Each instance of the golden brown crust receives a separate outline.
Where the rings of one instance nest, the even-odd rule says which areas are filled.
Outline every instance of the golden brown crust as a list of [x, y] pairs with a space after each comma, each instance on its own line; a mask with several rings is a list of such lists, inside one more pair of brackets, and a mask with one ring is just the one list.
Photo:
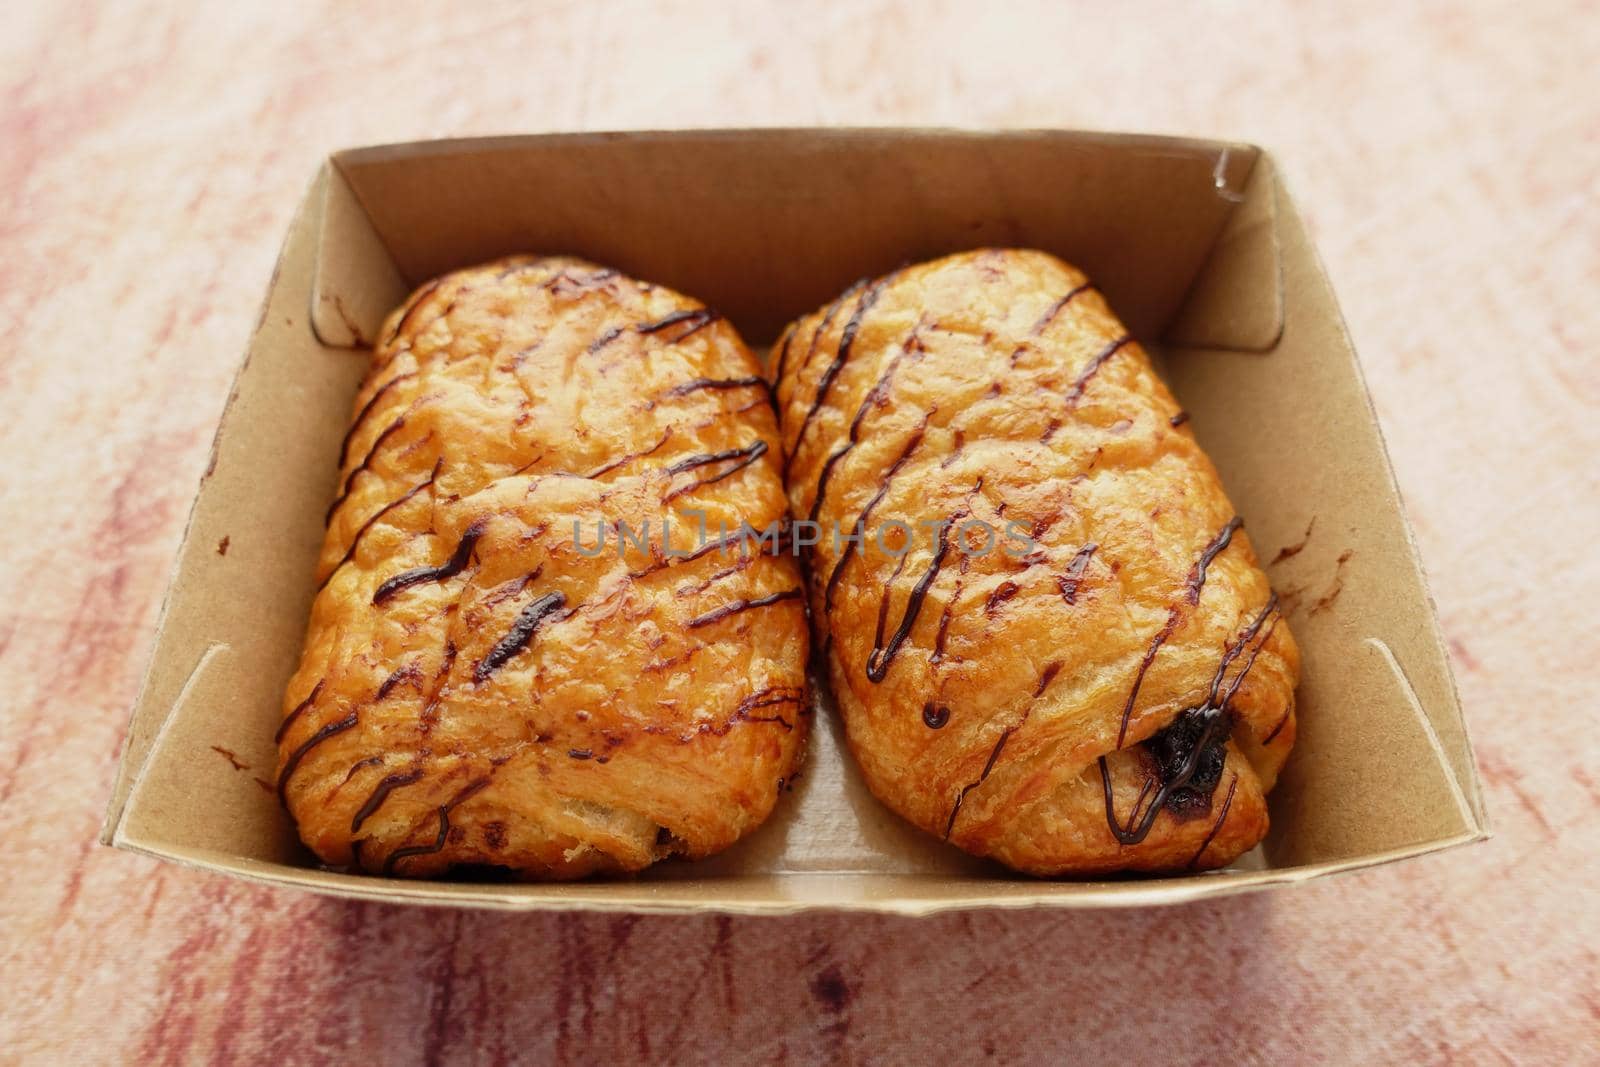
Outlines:
[[[702, 510], [707, 528], [764, 527], [784, 517], [776, 428], [757, 362], [726, 321], [681, 296], [575, 259], [517, 257], [444, 276], [420, 288], [384, 325], [345, 445], [302, 662], [287, 691], [279, 757], [280, 789], [306, 843], [323, 861], [404, 876], [434, 876], [455, 865], [494, 865], [531, 878], [572, 878], [598, 871], [635, 871], [672, 852], [699, 858], [724, 848], [765, 819], [796, 760], [805, 730], [807, 637], [797, 564], [785, 556], [717, 549], [686, 558], [697, 531], [678, 509]], [[617, 550], [617, 522], [648, 535]], [[601, 524], [608, 524], [605, 550], [593, 555]]]
[[[1043, 252], [983, 250], [923, 264], [858, 287], [785, 331], [775, 359], [776, 392], [789, 460], [786, 477], [792, 513], [821, 523], [821, 540], [811, 550], [811, 597], [849, 743], [876, 795], [909, 820], [967, 850], [1036, 874], [1208, 868], [1227, 864], [1260, 841], [1268, 825], [1264, 798], [1293, 742], [1297, 649], [1218, 478], [1143, 351], [1080, 272]], [[900, 533], [873, 536], [890, 519], [911, 524], [910, 551], [895, 558]], [[868, 534], [860, 548], [831, 535], [833, 523], [849, 534], [859, 522]], [[968, 527], [964, 552], [959, 524], [975, 520], [996, 532], [994, 547], [983, 553], [984, 527]], [[1151, 810], [1159, 812], [1142, 836], [1139, 821]]]

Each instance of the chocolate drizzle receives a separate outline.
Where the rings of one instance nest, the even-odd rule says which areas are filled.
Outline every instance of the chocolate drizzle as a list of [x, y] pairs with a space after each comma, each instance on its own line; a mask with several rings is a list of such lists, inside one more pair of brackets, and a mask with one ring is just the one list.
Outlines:
[[362, 472], [367, 470], [383, 444], [390, 436], [404, 427], [406, 419], [402, 416], [396, 419], [383, 431], [375, 439], [361, 463], [354, 468], [345, 479], [340, 495], [331, 503], [325, 514], [325, 526], [330, 523], [333, 516], [348, 497], [357, 478]]
[[431, 854], [442, 851], [446, 843], [450, 829], [449, 820], [450, 806], [442, 805], [437, 809], [438, 821], [438, 829], [435, 841], [431, 845], [409, 846], [398, 849], [391, 853], [384, 864], [382, 872], [385, 877], [392, 876], [401, 860], [415, 856]]
[[808, 514], [809, 521], [813, 522], [817, 521], [831, 474], [836, 464], [853, 449], [855, 442], [851, 440], [828, 456], [823, 465]]
[[946, 725], [950, 716], [950, 709], [946, 706], [936, 704], [932, 701], [928, 701], [924, 706], [922, 713], [922, 719], [928, 728], [937, 730]]
[[405, 589], [420, 583], [446, 580], [460, 573], [467, 565], [487, 523], [487, 519], [480, 519], [467, 528], [450, 559], [440, 566], [426, 566], [409, 569], [388, 579], [379, 586], [372, 599], [373, 605], [379, 605]]
[[826, 399], [833, 384], [849, 359], [864, 316], [876, 303], [885, 287], [895, 275], [891, 274], [879, 280], [864, 292], [854, 312], [843, 328], [834, 360], [824, 371], [818, 383], [813, 400], [797, 431], [794, 444], [791, 448], [784, 467], [785, 479], [794, 458], [799, 452], [808, 429]]
[[789, 704], [804, 705], [805, 687], [771, 686], [758, 691], [742, 699], [728, 719], [720, 723], [710, 722], [698, 723], [690, 733], [677, 734], [669, 727], [658, 725], [645, 726], [644, 733], [675, 736], [680, 743], [689, 743], [701, 736], [724, 736], [740, 723], [768, 723], [782, 726], [786, 732], [793, 730], [794, 724], [782, 715], [751, 715], [752, 711]]
[[[1116, 748], [1121, 749], [1124, 743], [1137, 696], [1147, 673], [1161, 647], [1171, 636], [1182, 619], [1182, 608], [1176, 605], [1169, 608], [1167, 620], [1152, 640], [1141, 662], [1123, 710]], [[1208, 544], [1191, 570], [1186, 585], [1185, 598], [1190, 605], [1198, 605], [1200, 594], [1206, 580], [1209, 564], [1228, 546], [1235, 531], [1242, 526], [1242, 519], [1235, 515]]]
[[1200, 593], [1206, 579], [1207, 570], [1212, 561], [1229, 545], [1235, 532], [1243, 526], [1243, 519], [1236, 515], [1229, 521], [1208, 545], [1192, 569], [1187, 584], [1187, 599], [1191, 605], [1198, 605]]
[[1030, 336], [1038, 337], [1050, 326], [1063, 309], [1079, 295], [1096, 287], [1092, 283], [1087, 281], [1071, 289], [1054, 303], [1049, 308], [1034, 325], [1030, 331]]
[[337, 466], [341, 470], [348, 458], [348, 451], [354, 435], [380, 400], [397, 384], [415, 377], [415, 371], [397, 375], [390, 379], [373, 394], [354, 419], [342, 439]]
[[967, 795], [982, 785], [992, 771], [1010, 736], [1018, 727], [1014, 726], [1003, 731], [992, 751], [979, 777], [974, 781], [963, 787], [958, 795], [949, 815], [944, 837], [947, 841], [950, 837], [955, 823]]
[[952, 449], [945, 458], [940, 462], [939, 469], [944, 470], [953, 464], [963, 454], [966, 444], [965, 431], [962, 427], [958, 426], [952, 429]]
[[274, 735], [274, 743], [281, 743], [284, 737], [294, 724], [317, 699], [323, 687], [325, 679], [317, 681], [309, 695], [292, 710], [283, 720]]
[[[1090, 381], [1105, 363], [1114, 355], [1133, 340], [1130, 335], [1124, 335], [1107, 345], [1092, 357], [1078, 375], [1063, 397], [1067, 409], [1073, 408], [1082, 397]], [[1049, 444], [1063, 424], [1062, 418], [1052, 416], [1039, 438], [1040, 443]]]
[[[1273, 614], [1279, 603], [1279, 598], [1274, 591], [1261, 611], [1242, 634], [1237, 642], [1224, 657], [1212, 685], [1208, 700], [1209, 705], [1226, 709], [1275, 629], [1279, 617]], [[1226, 691], [1219, 696], [1219, 691], [1227, 667], [1238, 655], [1240, 650], [1256, 638], [1261, 632], [1261, 640], [1256, 643], [1241, 669], [1236, 675]], [[1270, 615], [1272, 622], [1262, 634], [1262, 627]]]
[[1169, 418], [1169, 425], [1174, 428], [1177, 428], [1190, 420], [1190, 413], [1185, 410], [1181, 410], [1177, 413]]
[[558, 592], [543, 594], [521, 610], [507, 634], [500, 639], [474, 669], [474, 681], [480, 684], [527, 647], [537, 629], [550, 616], [563, 608], [567, 602], [565, 596]]
[[1269, 733], [1263, 738], [1262, 743], [1263, 746], [1271, 744], [1287, 724], [1293, 707], [1286, 707], [1283, 714], [1277, 723]]
[[[1053, 661], [1047, 665], [1041, 673], [1040, 679], [1032, 696], [1036, 699], [1043, 695], [1059, 672], [1064, 664], [1060, 661]], [[1031, 707], [1024, 717], [1026, 721], [1027, 714], [1031, 714]]]
[[[777, 385], [782, 379], [794, 336], [797, 332], [796, 324], [791, 324], [785, 331], [778, 345], [778, 355], [772, 375], [770, 386], [773, 394], [776, 398]], [[782, 412], [781, 406], [778, 410], [779, 424], [781, 428]]]
[[[916, 431], [910, 436], [901, 452], [885, 472], [880, 480], [878, 489], [859, 514], [853, 529], [864, 528], [867, 519], [885, 496], [894, 477], [922, 442], [928, 420], [926, 416]], [[825, 590], [824, 611], [831, 609], [835, 591], [846, 565], [855, 553], [855, 541], [849, 541], [831, 571]]]
[[1190, 869], [1196, 866], [1226, 821], [1238, 784], [1238, 777], [1236, 773], [1231, 780], [1217, 819], [1202, 842], [1199, 848], [1187, 865]]
[[[748, 540], [755, 539], [760, 547], [759, 555], [782, 555], [785, 551], [785, 544], [792, 532], [785, 517], [770, 547], [764, 536], [764, 531], [757, 531], [746, 523], [729, 534], [707, 541], [703, 546], [680, 558], [684, 562], [691, 562], [702, 558], [715, 551], [726, 552], [729, 548], [738, 547], [742, 557], [748, 552]], [[638, 577], [636, 573], [629, 577]]]
[[803, 589], [797, 587], [758, 598], [736, 600], [691, 619], [686, 624], [687, 628], [697, 628], [709, 625], [736, 614], [748, 610], [768, 606], [784, 601], [803, 598]]
[[618, 338], [623, 332], [623, 327], [611, 327], [599, 335], [588, 345], [586, 350], [588, 354], [595, 354]]
[[[909, 635], [929, 589], [937, 577], [947, 555], [949, 546], [949, 529], [958, 516], [952, 516], [950, 521], [941, 527], [937, 546], [928, 567], [911, 591], [899, 625], [886, 645], [882, 644], [883, 617], [880, 612], [880, 624], [875, 644], [867, 659], [865, 673], [869, 681], [879, 683], [885, 678], [893, 659]], [[884, 602], [886, 606], [888, 593], [886, 588]]]
[[[868, 284], [864, 277], [856, 282], [829, 305], [811, 336], [804, 356], [796, 371], [794, 384], [798, 387], [800, 377], [809, 366], [819, 348], [821, 339], [842, 306]], [[774, 382], [781, 385], [781, 377]]]
[[375, 702], [383, 702], [396, 687], [402, 684], [419, 682], [421, 677], [421, 667], [419, 662], [412, 662], [401, 667], [392, 672], [378, 688], [374, 698]]
[[447, 637], [443, 649], [432, 692], [419, 715], [419, 729], [423, 735], [429, 734], [438, 717], [438, 708], [443, 699], [445, 686], [458, 654], [458, 650], [453, 638]]
[[[574, 275], [563, 269], [558, 271], [540, 285], [539, 288], [564, 296], [570, 295], [571, 290], [577, 290], [580, 298], [595, 287], [617, 276], [619, 272], [611, 268], [605, 268], [585, 275]], [[648, 291], [650, 287], [641, 283], [641, 287]], [[530, 265], [531, 270], [541, 264]]]
[[675, 398], [706, 390], [728, 390], [759, 386], [765, 389], [768, 384], [764, 378], [757, 376], [725, 379], [697, 378], [680, 384], [666, 391], [662, 396]]
[[1241, 633], [1237, 641], [1225, 649], [1209, 689], [1206, 705], [1220, 707], [1225, 705], [1226, 699], [1219, 699], [1227, 670], [1244, 649], [1260, 632], [1263, 625], [1279, 603], [1278, 594], [1272, 593], [1264, 606]]
[[665, 445], [672, 435], [672, 429], [669, 427], [655, 445], [645, 450], [625, 454], [605, 464], [586, 475], [587, 479], [596, 479], [608, 474], [634, 460], [651, 455]]
[[782, 555], [785, 550], [785, 541], [791, 532], [785, 519], [770, 547], [762, 531], [758, 531], [744, 523], [740, 528], [719, 537], [707, 540], [704, 544], [685, 555], [674, 555], [664, 559], [657, 559], [648, 566], [628, 573], [629, 580], [637, 580], [675, 565], [693, 562], [715, 552], [726, 553], [735, 548], [743, 555], [748, 552], [749, 540], [756, 540], [760, 546], [760, 555]]
[[1038, 699], [1045, 693], [1063, 666], [1063, 661], [1053, 661], [1044, 668], [1031, 698], [1018, 721], [1003, 731], [979, 777], [960, 791], [949, 815], [944, 836], [948, 841], [966, 796], [983, 784], [994, 768], [1009, 738], [1027, 723]]
[[782, 704], [803, 704], [805, 700], [805, 686], [789, 685], [771, 685], [756, 691], [740, 701], [734, 712], [741, 714], [752, 712], [759, 707], [777, 707]]
[[416, 313], [427, 300], [431, 296], [435, 293], [444, 281], [446, 277], [442, 276], [430, 281], [416, 291], [413, 295], [410, 306], [403, 314], [396, 324], [385, 344], [392, 344], [399, 337], [411, 320], [412, 315]]
[[1097, 543], [1092, 542], [1085, 545], [1076, 553], [1063, 574], [1057, 578], [1058, 587], [1065, 602], [1070, 606], [1074, 606], [1082, 577], [1091, 558], [1099, 547]]
[[992, 617], [1002, 604], [1016, 595], [1020, 588], [1017, 583], [1007, 580], [999, 584], [987, 598], [983, 609], [985, 614]]
[[351, 834], [356, 833], [367, 819], [378, 810], [394, 789], [417, 782], [423, 777], [423, 770], [418, 768], [411, 771], [389, 775], [383, 778], [373, 792], [354, 815], [351, 825]]
[[741, 553], [738, 559], [732, 564], [722, 568], [698, 582], [686, 582], [675, 590], [675, 595], [680, 597], [696, 595], [703, 592], [719, 581], [746, 570], [756, 557], [746, 553]]
[[422, 491], [431, 487], [435, 483], [443, 462], [442, 457], [436, 463], [428, 478], [382, 508], [366, 521], [358, 530], [346, 551], [337, 564], [319, 584], [318, 591], [326, 587], [337, 572], [352, 559], [363, 537], [382, 517], [406, 503]]
[[743, 717], [743, 721], [786, 721], [776, 717], [769, 718], [765, 717], [752, 718], [747, 714], [753, 710], [793, 703], [804, 703], [805, 687], [773, 686], [758, 691], [742, 699], [736, 708], [735, 715]]
[[447, 842], [450, 830], [449, 815], [452, 810], [490, 784], [490, 777], [483, 777], [470, 783], [452, 799], [437, 809], [439, 825], [435, 841], [426, 845], [404, 847], [396, 850], [389, 855], [382, 869], [383, 876], [392, 876], [401, 860], [416, 856], [433, 854], [443, 850]]
[[290, 754], [280, 775], [277, 785], [277, 791], [280, 801], [286, 804], [286, 787], [290, 778], [309, 751], [329, 738], [355, 727], [358, 722], [357, 712], [352, 711], [344, 718], [324, 725]]
[[1111, 342], [1096, 354], [1080, 372], [1066, 395], [1066, 401], [1069, 407], [1075, 404], [1082, 396], [1091, 379], [1110, 358], [1134, 340], [1130, 335], [1124, 335]]
[[375, 755], [358, 761], [350, 767], [341, 783], [341, 787], [351, 781], [359, 771], [371, 766], [381, 766], [386, 759], [381, 755]]
[[682, 323], [689, 323], [688, 327], [682, 332], [673, 337], [669, 343], [676, 344], [720, 318], [718, 313], [708, 308], [696, 308], [683, 310], [669, 314], [658, 320], [636, 326], [636, 332], [646, 335], [656, 333]]
[[1124, 743], [1133, 708], [1143, 681], [1158, 651], [1175, 630], [1182, 616], [1178, 608], [1174, 607], [1169, 610], [1166, 622], [1153, 638], [1142, 659], [1136, 674], [1123, 710], [1117, 740], [1116, 748], [1121, 749]]
[[1011, 367], [1016, 367], [1024, 353], [1029, 350], [1031, 340], [1040, 337], [1059, 315], [1062, 310], [1078, 296], [1087, 291], [1095, 288], [1094, 283], [1086, 282], [1075, 287], [1054, 302], [1033, 325], [1028, 334], [1028, 338], [1014, 348], [1010, 356], [1009, 362]]
[[958, 571], [958, 577], [954, 588], [943, 609], [936, 631], [933, 651], [929, 663], [936, 666], [943, 662], [948, 640], [949, 627], [953, 617], [955, 607], [961, 595], [965, 581], [965, 573], [971, 556], [963, 555]]
[[668, 475], [675, 475], [691, 469], [731, 460], [739, 461], [714, 475], [682, 486], [666, 494], [663, 504], [696, 489], [725, 479], [758, 461], [769, 449], [767, 442], [759, 439], [746, 447], [692, 456], [665, 469]]
[[921, 351], [917, 336], [921, 322], [901, 346], [879, 379], [864, 397], [850, 424], [846, 442], [827, 457], [819, 476], [808, 518], [815, 523], [818, 518], [830, 477], [836, 464], [858, 445], [865, 416], [870, 409], [885, 405], [895, 373], [909, 352]]
[[1271, 565], [1276, 565], [1299, 554], [1308, 544], [1315, 526], [1316, 516], [1312, 516], [1300, 541], [1293, 544], [1284, 546], [1271, 560]]

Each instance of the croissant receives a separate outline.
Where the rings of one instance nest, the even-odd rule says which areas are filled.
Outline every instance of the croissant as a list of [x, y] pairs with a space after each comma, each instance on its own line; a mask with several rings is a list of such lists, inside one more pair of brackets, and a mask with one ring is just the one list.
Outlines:
[[1202, 869], [1226, 865], [1261, 841], [1269, 826], [1265, 800], [1294, 741], [1297, 646], [1217, 474], [1143, 350], [1080, 271], [1040, 251], [984, 250], [942, 258], [858, 285], [781, 334], [773, 367], [795, 541], [808, 546], [812, 612], [851, 750], [874, 794], [908, 821], [968, 851], [1037, 875]]
[[[536, 880], [638, 870], [672, 853], [698, 859], [726, 847], [766, 819], [795, 764], [806, 729], [808, 637], [799, 564], [766, 541], [729, 550], [730, 537], [694, 540], [696, 529], [776, 525], [785, 513], [775, 421], [760, 367], [730, 325], [710, 310], [675, 293], [575, 259], [515, 257], [447, 275], [422, 286], [383, 325], [339, 460], [339, 491], [331, 506], [303, 657], [287, 689], [279, 742], [278, 789], [305, 843], [323, 862], [391, 876], [428, 877], [456, 868], [491, 867]], [[688, 511], [700, 520], [662, 525]]]

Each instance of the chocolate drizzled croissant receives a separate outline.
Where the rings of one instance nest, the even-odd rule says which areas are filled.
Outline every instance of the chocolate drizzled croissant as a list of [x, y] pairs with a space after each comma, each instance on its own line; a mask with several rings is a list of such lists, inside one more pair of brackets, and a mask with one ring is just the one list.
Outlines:
[[940, 259], [861, 284], [783, 333], [773, 362], [791, 512], [810, 519], [810, 598], [851, 749], [875, 795], [913, 823], [971, 852], [1041, 875], [1208, 868], [1227, 864], [1260, 841], [1268, 827], [1265, 799], [1293, 742], [1298, 653], [1282, 613], [1214, 469], [1146, 356], [1083, 273], [1042, 252], [985, 250]]
[[638, 870], [671, 853], [700, 858], [727, 846], [765, 819], [792, 770], [805, 733], [807, 636], [798, 564], [774, 550], [724, 538], [690, 550], [696, 527], [767, 529], [785, 516], [774, 418], [757, 362], [727, 322], [686, 298], [574, 259], [518, 257], [447, 275], [420, 288], [384, 325], [343, 446], [304, 656], [286, 694], [277, 785], [305, 843], [325, 862], [396, 876], [432, 876], [458, 866], [493, 866], [527, 878], [572, 878], [595, 872]]

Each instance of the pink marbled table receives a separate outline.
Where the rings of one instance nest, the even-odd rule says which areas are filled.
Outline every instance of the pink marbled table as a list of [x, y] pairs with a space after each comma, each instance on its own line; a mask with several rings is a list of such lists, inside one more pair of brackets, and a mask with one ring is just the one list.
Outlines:
[[[578, 2], [496, 15], [469, 4], [221, 5], [209, 16], [137, 0], [123, 5], [32, 3], [8, 9], [0, 45], [0, 447], [6, 457], [0, 528], [10, 532], [0, 587], [0, 663], [9, 684], [0, 716], [0, 837], [12, 862], [0, 899], [0, 1061], [438, 1061], [534, 1059], [811, 1060], [1184, 1061], [1575, 1060], [1600, 1043], [1599, 624], [1600, 581], [1600, 283], [1600, 15], [1591, 4], [1345, 4], [1289, 9], [1228, 2], [1116, 17], [1113, 4], [1013, 16], [998, 5], [886, 4], [809, 14], [798, 3], [659, 14]], [[1019, 125], [1151, 130], [1254, 140], [1275, 150], [1320, 242], [1368, 373], [1451, 645], [1497, 834], [1492, 843], [1288, 891], [1156, 912], [963, 914], [920, 921], [824, 916], [789, 919], [559, 917], [430, 912], [332, 902], [191, 873], [93, 843], [163, 588], [215, 423], [291, 209], [329, 149], [388, 140], [527, 130], [827, 123]]]

